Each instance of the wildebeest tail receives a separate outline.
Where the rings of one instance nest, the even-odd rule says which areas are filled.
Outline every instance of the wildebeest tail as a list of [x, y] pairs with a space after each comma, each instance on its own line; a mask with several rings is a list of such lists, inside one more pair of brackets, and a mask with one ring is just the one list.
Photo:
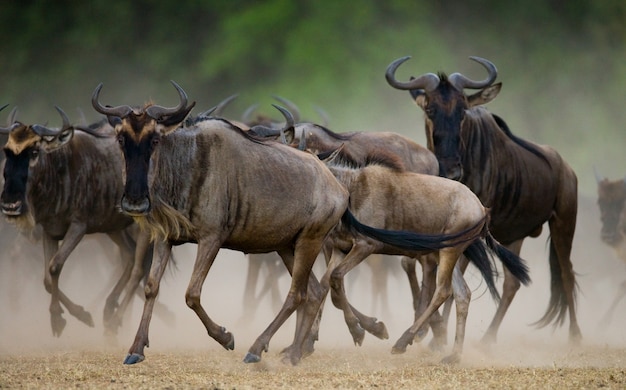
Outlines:
[[490, 232], [486, 232], [485, 241], [489, 249], [501, 260], [504, 267], [523, 284], [527, 286], [530, 282], [529, 270], [524, 260], [497, 242]]
[[358, 221], [350, 211], [346, 209], [341, 220], [344, 226], [353, 231], [375, 239], [385, 244], [406, 250], [425, 251], [438, 250], [447, 247], [455, 246], [475, 239], [485, 221], [481, 220], [475, 225], [463, 231], [452, 234], [422, 234], [410, 231], [395, 231], [376, 228], [365, 225]]
[[495, 283], [496, 269], [492, 260], [488, 254], [486, 249], [486, 245], [481, 239], [477, 239], [469, 245], [463, 253], [468, 260], [477, 267], [483, 277], [494, 300], [499, 301], [500, 299], [500, 295], [497, 290]]

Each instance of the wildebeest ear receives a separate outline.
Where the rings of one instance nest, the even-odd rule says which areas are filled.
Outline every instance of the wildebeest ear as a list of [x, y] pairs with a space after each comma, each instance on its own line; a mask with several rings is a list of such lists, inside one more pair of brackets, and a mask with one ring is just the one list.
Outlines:
[[193, 108], [197, 102], [192, 102], [189, 106], [171, 115], [164, 116], [157, 120], [157, 130], [161, 132], [162, 134], [166, 134], [176, 129], [185, 119]]
[[117, 116], [107, 116], [107, 120], [110, 125], [115, 128], [117, 126], [115, 125], [121, 124], [121, 118]]
[[70, 127], [61, 131], [57, 135], [51, 136], [42, 136], [43, 141], [44, 139], [43, 147], [46, 151], [50, 151], [59, 148], [64, 145], [68, 143], [73, 138], [74, 132], [74, 128]]
[[502, 87], [502, 83], [496, 83], [485, 88], [472, 95], [468, 95], [468, 103], [470, 107], [472, 107], [488, 103], [496, 97], [499, 93]]

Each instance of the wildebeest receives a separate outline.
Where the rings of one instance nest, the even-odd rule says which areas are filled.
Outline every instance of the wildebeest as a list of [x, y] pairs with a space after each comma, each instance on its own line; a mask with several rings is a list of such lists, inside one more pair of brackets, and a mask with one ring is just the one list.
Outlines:
[[[611, 180], [601, 177], [596, 174], [598, 189], [598, 204], [600, 211], [600, 216], [602, 225], [601, 232], [601, 238], [604, 243], [613, 248], [618, 258], [626, 262], [626, 209], [624, 206], [626, 202], [626, 179]], [[621, 284], [609, 308], [602, 319], [603, 325], [607, 325], [611, 320], [614, 312], [618, 304], [626, 295], [626, 279]]]
[[411, 326], [394, 345], [392, 352], [401, 353], [412, 343], [418, 331], [450, 296], [454, 292], [457, 322], [455, 343], [452, 354], [443, 361], [453, 363], [460, 359], [464, 340], [465, 325], [471, 294], [456, 263], [462, 254], [479, 269], [494, 297], [499, 298], [495, 285], [492, 264], [487, 255], [487, 249], [497, 254], [507, 269], [525, 284], [530, 281], [525, 264], [519, 257], [498, 244], [488, 231], [489, 212], [471, 190], [459, 182], [436, 176], [415, 173], [405, 170], [399, 157], [378, 153], [368, 156], [364, 165], [359, 164], [341, 148], [324, 160], [327, 166], [350, 193], [350, 208], [356, 218], [369, 226], [392, 231], [411, 231], [434, 236], [449, 235], [445, 245], [424, 246], [411, 249], [402, 248], [389, 243], [382, 243], [370, 237], [355, 235], [353, 229], [341, 225], [333, 230], [328, 243], [334, 249], [348, 254], [336, 267], [330, 266], [321, 284], [325, 288], [330, 284], [333, 303], [342, 310], [355, 343], [360, 345], [363, 338], [363, 328], [376, 321], [357, 312], [347, 301], [343, 285], [343, 276], [368, 256], [374, 253], [405, 256], [416, 258], [428, 253], [436, 253], [437, 270], [434, 294], [428, 305]]
[[[101, 83], [92, 94], [92, 104], [95, 110], [106, 115], [115, 129], [125, 163], [125, 186], [121, 201], [122, 210], [133, 217], [159, 241], [146, 286], [146, 303], [137, 334], [124, 363], [131, 364], [143, 360], [152, 310], [169, 252], [174, 244], [185, 242], [198, 243], [198, 251], [190, 282], [185, 295], [187, 305], [196, 312], [209, 334], [226, 349], [234, 349], [234, 336], [212, 321], [200, 303], [202, 285], [220, 248], [227, 248], [249, 253], [278, 252], [292, 275], [292, 282], [283, 306], [275, 318], [249, 349], [244, 359], [247, 363], [260, 361], [262, 352], [267, 351], [271, 337], [294, 311], [298, 310], [294, 343], [285, 351], [291, 364], [297, 364], [302, 356], [302, 346], [320, 307], [322, 293], [312, 281], [311, 268], [330, 230], [342, 220], [342, 224], [356, 229], [383, 242], [391, 242], [408, 247], [423, 245], [423, 237], [409, 232], [383, 231], [360, 224], [348, 210], [348, 192], [317, 157], [274, 141], [266, 141], [253, 137], [226, 120], [217, 118], [205, 118], [192, 125], [180, 127], [195, 103], [188, 105], [188, 98], [183, 89], [173, 82], [180, 99], [179, 105], [171, 108], [148, 104], [138, 108], [125, 105], [106, 107], [99, 102]], [[438, 236], [428, 242], [433, 245], [441, 244], [448, 236]]]
[[[496, 68], [490, 61], [477, 57], [469, 57], [487, 69], [488, 75], [484, 80], [474, 81], [458, 72], [450, 75], [427, 73], [404, 83], [395, 79], [396, 69], [411, 57], [404, 57], [391, 62], [386, 71], [386, 79], [390, 86], [402, 90], [408, 90], [417, 104], [424, 111], [427, 147], [437, 155], [442, 176], [460, 181], [468, 186], [491, 211], [490, 229], [496, 239], [519, 255], [524, 238], [538, 236], [544, 223], [548, 222], [550, 230], [549, 259], [551, 274], [551, 296], [546, 313], [536, 323], [539, 327], [553, 323], [561, 325], [569, 311], [569, 341], [576, 343], [582, 338], [576, 315], [576, 296], [577, 286], [570, 256], [575, 229], [577, 209], [577, 177], [572, 169], [552, 147], [536, 144], [513, 135], [505, 122], [482, 106], [496, 97], [501, 88], [501, 83], [494, 84], [497, 74]], [[503, 296], [489, 329], [483, 338], [486, 343], [495, 342], [498, 328], [521, 283], [505, 271]], [[465, 88], [480, 90], [471, 96], [464, 93]]]
[[[284, 131], [285, 141], [294, 147], [306, 150], [315, 154], [323, 154], [332, 152], [341, 147], [345, 153], [349, 154], [356, 164], [363, 165], [369, 157], [378, 153], [383, 153], [396, 156], [401, 162], [406, 170], [410, 172], [432, 175], [438, 175], [439, 166], [436, 156], [428, 149], [406, 137], [394, 132], [353, 132], [337, 133], [324, 126], [311, 123], [298, 123], [297, 125]], [[416, 274], [416, 260], [407, 257], [403, 258], [401, 264], [408, 278], [413, 297], [413, 304], [416, 318], [424, 311], [429, 302], [435, 287], [431, 281], [436, 271], [436, 260], [433, 254], [427, 254], [419, 258], [422, 269], [424, 294], [421, 293]], [[434, 345], [445, 343], [445, 323], [436, 311], [430, 321], [435, 336]], [[279, 130], [266, 128], [259, 132], [265, 136], [279, 137]], [[373, 334], [379, 337], [386, 332], [375, 331]], [[380, 327], [374, 326], [374, 331]]]
[[119, 211], [118, 202], [122, 194], [121, 165], [113, 156], [119, 152], [114, 137], [95, 133], [88, 134], [90, 130], [76, 131], [60, 108], [56, 107], [63, 120], [61, 129], [51, 129], [41, 125], [27, 125], [15, 120], [15, 108], [9, 116], [10, 127], [0, 129], [1, 133], [8, 134], [8, 140], [5, 145], [4, 183], [0, 207], [6, 219], [16, 224], [19, 229], [28, 230], [39, 224], [42, 228], [43, 237], [45, 288], [51, 295], [50, 311], [53, 336], [60, 336], [66, 324], [61, 303], [75, 317], [89, 326], [94, 326], [92, 315], [73, 302], [59, 289], [59, 276], [66, 260], [85, 234], [106, 233], [120, 249], [127, 272], [122, 276], [107, 299], [104, 312], [104, 321], [108, 331], [115, 333], [121, 321], [122, 311], [116, 309], [118, 298], [127, 284], [132, 264], [136, 261], [140, 263], [144, 261], [148, 243], [146, 239], [138, 243], [130, 230], [133, 220]]

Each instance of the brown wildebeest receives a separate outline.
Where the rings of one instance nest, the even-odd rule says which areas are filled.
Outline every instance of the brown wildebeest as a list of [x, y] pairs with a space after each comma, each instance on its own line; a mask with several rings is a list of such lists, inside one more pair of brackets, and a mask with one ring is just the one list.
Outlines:
[[[303, 122], [287, 128], [283, 131], [286, 143], [303, 150], [305, 142], [307, 151], [316, 154], [334, 151], [343, 145], [343, 149], [362, 164], [369, 155], [382, 150], [388, 153], [396, 155], [401, 159], [407, 170], [418, 173], [437, 175], [438, 171], [438, 163], [435, 155], [426, 148], [411, 140], [397, 133], [391, 132], [353, 132], [337, 133], [324, 126], [307, 122]], [[416, 314], [424, 309], [428, 301], [419, 301], [419, 286], [416, 276], [415, 259], [404, 258], [402, 262], [402, 266], [408, 276], [413, 294]], [[276, 121], [272, 125], [263, 122], [259, 123], [250, 123], [252, 132], [260, 136], [278, 138], [281, 133], [281, 129], [276, 128]], [[381, 272], [377, 264], [366, 261], [372, 268], [378, 286], [385, 286], [387, 272]], [[425, 273], [434, 273], [434, 263], [425, 258], [421, 260]], [[380, 291], [374, 295], [374, 299], [378, 298], [384, 292]], [[442, 319], [436, 318], [435, 322], [440, 323]]]
[[[603, 242], [613, 248], [618, 258], [626, 262], [626, 209], [624, 206], [626, 202], [626, 179], [611, 180], [601, 177], [596, 174], [598, 189], [598, 203], [602, 225], [601, 232], [601, 238]], [[619, 303], [626, 295], [626, 279], [621, 284], [609, 308], [601, 320], [602, 325], [607, 325], [611, 321], [614, 311]]]
[[509, 271], [525, 284], [530, 281], [524, 261], [497, 243], [488, 231], [489, 212], [471, 190], [459, 182], [436, 176], [413, 173], [405, 170], [399, 158], [393, 155], [373, 154], [362, 166], [341, 148], [324, 161], [331, 171], [346, 187], [350, 194], [349, 208], [359, 220], [370, 226], [385, 230], [418, 232], [422, 234], [451, 236], [445, 246], [426, 246], [410, 250], [356, 234], [352, 228], [340, 225], [332, 233], [327, 244], [348, 255], [335, 267], [336, 260], [332, 260], [322, 282], [324, 289], [331, 287], [331, 297], [334, 305], [342, 310], [355, 343], [361, 345], [365, 329], [377, 321], [361, 314], [348, 303], [343, 285], [343, 276], [367, 257], [375, 253], [416, 258], [428, 253], [436, 253], [437, 270], [434, 294], [426, 309], [416, 318], [414, 323], [393, 346], [392, 353], [404, 353], [408, 344], [412, 343], [418, 331], [453, 293], [456, 306], [456, 336], [452, 354], [445, 358], [443, 362], [454, 363], [460, 360], [464, 340], [465, 326], [471, 294], [457, 265], [458, 258], [463, 255], [480, 270], [494, 298], [499, 298], [494, 281], [494, 272], [486, 248], [498, 256]]
[[[577, 209], [577, 177], [572, 169], [553, 148], [524, 140], [512, 134], [505, 122], [481, 106], [496, 97], [501, 88], [501, 83], [493, 84], [497, 75], [496, 67], [490, 62], [478, 57], [469, 57], [487, 69], [488, 77], [480, 81], [472, 80], [457, 72], [451, 75], [427, 73], [404, 83], [395, 79], [396, 69], [411, 57], [403, 57], [392, 62], [388, 67], [385, 76], [390, 86], [402, 90], [408, 90], [417, 104], [425, 113], [425, 127], [428, 147], [439, 159], [440, 175], [466, 184], [491, 211], [490, 229], [496, 239], [518, 255], [525, 237], [538, 237], [544, 223], [548, 222], [550, 230], [549, 259], [551, 274], [551, 296], [546, 313], [535, 324], [541, 327], [551, 324], [562, 325], [569, 311], [569, 340], [577, 344], [582, 338], [576, 315], [576, 296], [577, 286], [570, 256], [575, 229]], [[488, 343], [495, 342], [500, 324], [521, 283], [505, 270], [503, 295], [491, 324], [482, 340]], [[466, 88], [480, 90], [471, 96], [463, 93]]]
[[[383, 153], [397, 156], [406, 170], [411, 172], [432, 175], [438, 175], [439, 166], [436, 156], [426, 148], [402, 135], [392, 132], [355, 132], [337, 133], [324, 126], [311, 123], [300, 123], [284, 131], [285, 141], [295, 147], [317, 154], [331, 153], [341, 147], [358, 165], [363, 165], [370, 156], [379, 153]], [[403, 268], [408, 278], [412, 293], [414, 310], [416, 319], [426, 308], [434, 291], [435, 286], [433, 282], [436, 270], [436, 255], [428, 254], [419, 258], [422, 269], [424, 294], [420, 294], [420, 289], [416, 274], [416, 259], [404, 257], [401, 262]], [[432, 347], [437, 348], [446, 342], [446, 325], [437, 310], [429, 322], [432, 327], [434, 336]], [[271, 128], [262, 128], [258, 133], [268, 137], [278, 137], [281, 131]], [[375, 330], [374, 336], [381, 337], [387, 333], [380, 331], [380, 326], [371, 326]], [[426, 332], [420, 331], [421, 337]]]
[[[119, 212], [118, 202], [124, 188], [121, 179], [122, 165], [113, 157], [119, 152], [112, 132], [107, 136], [87, 130], [76, 131], [60, 108], [56, 107], [63, 120], [63, 126], [59, 129], [52, 129], [39, 125], [27, 125], [15, 120], [16, 110], [12, 111], [9, 118], [10, 127], [0, 129], [1, 133], [8, 134], [8, 140], [4, 146], [5, 160], [3, 172], [5, 180], [1, 197], [1, 210], [7, 220], [16, 224], [19, 229], [29, 230], [38, 225], [42, 226], [45, 276], [43, 285], [51, 295], [50, 311], [53, 336], [60, 336], [66, 324], [61, 304], [75, 317], [89, 326], [94, 326], [92, 316], [82, 307], [72, 302], [59, 288], [59, 276], [66, 260], [85, 235], [95, 233], [106, 233], [119, 248], [126, 270], [107, 299], [104, 311], [104, 323], [108, 331], [114, 334], [121, 323], [123, 310], [116, 309], [118, 298], [128, 284], [133, 262], [143, 263], [148, 252], [148, 235], [138, 235], [137, 242], [130, 230], [133, 223], [133, 219]], [[134, 295], [135, 287], [129, 295]]]

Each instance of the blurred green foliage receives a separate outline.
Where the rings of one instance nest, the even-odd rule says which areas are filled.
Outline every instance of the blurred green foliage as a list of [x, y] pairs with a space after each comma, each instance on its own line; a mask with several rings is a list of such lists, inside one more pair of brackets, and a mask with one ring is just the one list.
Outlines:
[[78, 120], [80, 108], [89, 122], [99, 118], [90, 106], [90, 96], [98, 82], [105, 83], [101, 97], [103, 103], [140, 105], [151, 98], [163, 105], [176, 104], [177, 95], [168, 80], [176, 80], [197, 103], [198, 113], [234, 93], [240, 94], [226, 114], [237, 119], [250, 104], [259, 102], [265, 113], [274, 114], [271, 95], [277, 94], [296, 102], [307, 120], [321, 121], [314, 107], [319, 106], [331, 117], [329, 126], [336, 131], [367, 130], [393, 130], [424, 143], [422, 115], [406, 94], [388, 87], [383, 77], [386, 66], [401, 55], [413, 56], [398, 72], [399, 79], [431, 71], [460, 72], [479, 79], [485, 70], [466, 58], [472, 54], [487, 58], [497, 65], [504, 89], [489, 108], [503, 116], [515, 133], [530, 140], [555, 146], [579, 174], [582, 192], [595, 193], [592, 165], [605, 175], [618, 178], [626, 173], [625, 159], [626, 3], [622, 0], [525, 0], [406, 1], [244, 0], [220, 1], [182, 0], [171, 2], [100, 0], [83, 1], [7, 0], [0, 3], [0, 103], [20, 106], [20, 118], [30, 122], [59, 121], [51, 105], [57, 104]]

